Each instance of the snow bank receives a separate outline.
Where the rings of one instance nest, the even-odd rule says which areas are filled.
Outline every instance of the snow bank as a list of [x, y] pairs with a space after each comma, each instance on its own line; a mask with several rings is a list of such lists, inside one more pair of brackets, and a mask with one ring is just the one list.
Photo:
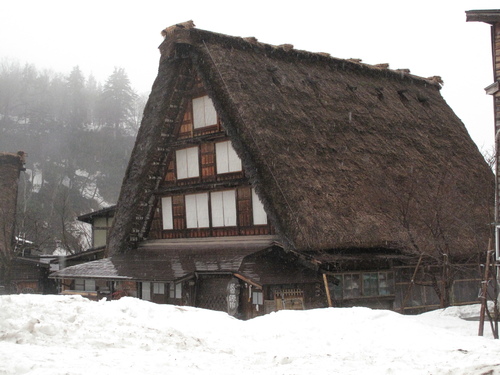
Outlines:
[[236, 374], [444, 374], [500, 374], [500, 361], [495, 358], [500, 349], [499, 341], [493, 340], [487, 326], [485, 328], [486, 337], [477, 337], [478, 323], [461, 319], [460, 315], [477, 314], [478, 306], [452, 310], [442, 310], [417, 316], [403, 316], [390, 311], [361, 308], [334, 308], [303, 311], [282, 311], [244, 322], [234, 319], [223, 313], [187, 307], [155, 304], [133, 298], [124, 298], [118, 301], [105, 301], [93, 302], [77, 296], [0, 295], [0, 374]]

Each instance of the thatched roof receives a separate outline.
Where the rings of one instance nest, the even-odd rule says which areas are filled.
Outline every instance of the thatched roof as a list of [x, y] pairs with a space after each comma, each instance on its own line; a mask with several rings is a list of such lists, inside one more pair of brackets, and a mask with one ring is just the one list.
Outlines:
[[491, 220], [488, 216], [492, 203], [493, 175], [462, 123], [440, 95], [440, 78], [425, 79], [400, 71], [334, 58], [323, 54], [294, 50], [291, 45], [275, 46], [260, 43], [253, 38], [238, 38], [197, 29], [188, 26], [173, 26], [164, 31], [165, 40], [159, 48], [162, 54], [159, 69], [122, 188], [110, 243], [110, 251], [122, 251], [130, 247], [128, 239], [134, 225], [132, 217], [140, 212], [147, 222], [151, 212], [144, 207], [156, 185], [147, 176], [152, 173], [152, 161], [159, 158], [158, 153], [169, 149], [169, 138], [161, 137], [162, 133], [172, 134], [179, 122], [190, 94], [195, 72], [202, 80], [244, 165], [245, 172], [255, 187], [285, 247], [296, 250], [318, 250], [340, 248], [395, 248], [412, 253], [442, 251], [446, 248], [455, 253], [465, 254], [485, 249]]

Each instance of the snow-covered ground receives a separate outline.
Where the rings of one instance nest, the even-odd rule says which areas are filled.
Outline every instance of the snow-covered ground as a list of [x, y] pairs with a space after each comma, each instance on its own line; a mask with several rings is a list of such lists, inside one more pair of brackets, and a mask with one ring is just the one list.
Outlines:
[[466, 375], [477, 374], [500, 374], [500, 341], [491, 339], [491, 329], [485, 324], [485, 337], [477, 337], [478, 322], [462, 319], [478, 313], [478, 306], [445, 309], [417, 316], [403, 316], [393, 312], [363, 308], [332, 308], [304, 311], [284, 311], [247, 321], [236, 320], [223, 313], [187, 307], [160, 305], [128, 297], [117, 301], [92, 302], [78, 296], [0, 295], [0, 374], [93, 374], [138, 374], [142, 375], [159, 374], [259, 374], [433, 374]]

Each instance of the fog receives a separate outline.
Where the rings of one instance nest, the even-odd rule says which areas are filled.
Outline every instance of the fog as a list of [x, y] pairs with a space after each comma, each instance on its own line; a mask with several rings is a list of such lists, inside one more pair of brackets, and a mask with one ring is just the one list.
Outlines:
[[104, 2], [91, 0], [84, 3], [59, 0], [20, 0], [2, 2], [0, 10], [0, 58], [8, 57], [34, 63], [39, 67], [68, 73], [77, 64], [85, 75], [93, 74], [99, 82], [105, 80], [117, 66], [125, 69], [133, 85], [140, 93], [149, 91], [156, 75], [159, 56], [157, 48], [162, 39], [159, 31], [170, 25], [192, 19], [199, 28], [236, 36], [254, 36], [264, 43], [277, 44], [289, 43], [300, 49], [316, 52], [327, 52], [338, 58], [359, 58], [368, 64], [389, 63], [392, 69], [404, 68], [419, 76], [441, 76], [445, 84], [441, 93], [464, 123], [479, 148], [486, 151], [492, 148], [493, 140], [493, 99], [485, 94], [484, 88], [493, 82], [489, 25], [482, 23], [465, 23], [465, 11], [473, 9], [493, 9], [498, 7], [498, 2], [493, 0], [460, 0], [442, 2], [427, 0], [416, 2], [358, 0], [354, 1], [267, 1], [257, 0], [246, 3], [230, 1], [200, 1], [178, 2], [150, 0], [144, 2], [108, 0]]

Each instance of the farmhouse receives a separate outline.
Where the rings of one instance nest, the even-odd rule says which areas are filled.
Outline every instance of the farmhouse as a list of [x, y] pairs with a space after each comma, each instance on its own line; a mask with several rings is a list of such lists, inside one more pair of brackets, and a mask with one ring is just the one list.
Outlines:
[[71, 279], [95, 289], [107, 288], [114, 296], [131, 295], [161, 303], [173, 303], [222, 310], [244, 319], [280, 309], [362, 305], [414, 312], [446, 305], [476, 301], [481, 276], [479, 266], [489, 243], [494, 176], [461, 122], [440, 95], [441, 79], [415, 77], [407, 69], [391, 70], [387, 64], [372, 65], [294, 49], [292, 45], [267, 45], [253, 38], [234, 37], [197, 29], [191, 21], [164, 29], [158, 75], [154, 83], [121, 190], [104, 259], [67, 268], [53, 275], [60, 280]]

